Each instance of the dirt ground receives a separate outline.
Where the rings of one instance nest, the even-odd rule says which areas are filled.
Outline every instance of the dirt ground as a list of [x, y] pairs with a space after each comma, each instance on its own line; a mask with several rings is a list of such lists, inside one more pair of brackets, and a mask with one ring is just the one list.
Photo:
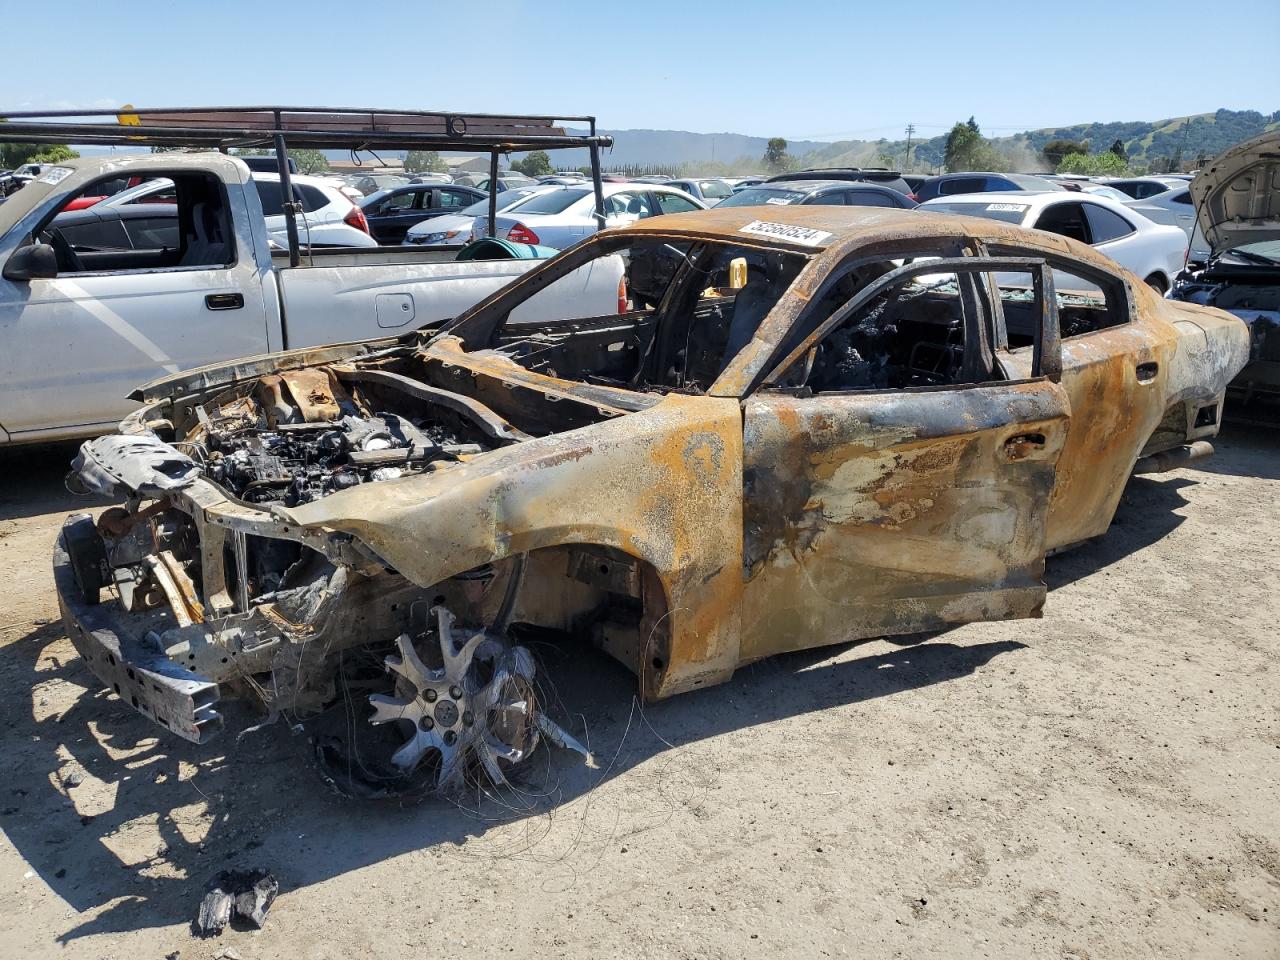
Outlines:
[[[215, 958], [229, 947], [242, 959], [377, 957], [1062, 957], [1280, 957], [1280, 589], [1280, 433], [1235, 427], [1218, 440], [1218, 455], [1198, 468], [1132, 481], [1108, 536], [1048, 562], [1049, 599], [1044, 620], [973, 625], [910, 641], [860, 643], [769, 661], [744, 670], [729, 684], [640, 710], [623, 670], [595, 654], [549, 647], [543, 660], [574, 714], [569, 725], [595, 749], [596, 770], [559, 751], [522, 788], [480, 803], [360, 804], [327, 793], [312, 769], [307, 737], [283, 726], [198, 748], [164, 733], [99, 689], [59, 627], [49, 565], [50, 545], [65, 513], [85, 506], [60, 490], [68, 449], [0, 455], [0, 838], [0, 957]], [[283, 888], [263, 930], [199, 941], [189, 927], [205, 885], [223, 867], [270, 867]]]

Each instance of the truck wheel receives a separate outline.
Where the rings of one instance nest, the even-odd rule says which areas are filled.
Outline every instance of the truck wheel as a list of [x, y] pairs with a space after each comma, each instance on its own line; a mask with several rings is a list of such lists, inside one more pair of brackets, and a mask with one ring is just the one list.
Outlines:
[[82, 601], [87, 605], [97, 605], [100, 601], [102, 588], [106, 585], [107, 571], [107, 561], [105, 545], [91, 517], [87, 513], [70, 517], [63, 527], [63, 536], [70, 562], [74, 579]]

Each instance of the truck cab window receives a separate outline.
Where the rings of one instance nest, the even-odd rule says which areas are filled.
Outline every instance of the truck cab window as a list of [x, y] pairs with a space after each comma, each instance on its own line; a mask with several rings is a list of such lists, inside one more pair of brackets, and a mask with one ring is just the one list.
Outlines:
[[[60, 274], [110, 272], [225, 266], [235, 261], [235, 245], [223, 187], [216, 178], [206, 174], [183, 172], [165, 175], [173, 180], [173, 203], [112, 204], [109, 198], [91, 207], [72, 211], [59, 210], [38, 229], [36, 239], [53, 246]], [[91, 184], [82, 194], [91, 196], [96, 184]]]

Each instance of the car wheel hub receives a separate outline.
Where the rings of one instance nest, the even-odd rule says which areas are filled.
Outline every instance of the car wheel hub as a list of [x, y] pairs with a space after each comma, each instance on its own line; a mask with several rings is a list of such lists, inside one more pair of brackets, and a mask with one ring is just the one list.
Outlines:
[[504, 768], [522, 761], [537, 745], [543, 733], [554, 742], [587, 753], [575, 740], [539, 712], [534, 694], [534, 661], [530, 651], [484, 631], [455, 628], [455, 617], [444, 606], [432, 607], [437, 629], [422, 642], [438, 644], [442, 667], [428, 666], [409, 634], [402, 634], [397, 640], [399, 655], [387, 657], [384, 664], [396, 679], [393, 694], [371, 694], [372, 724], [399, 723], [407, 739], [392, 755], [392, 764], [406, 775], [433, 756], [438, 760], [435, 789], [448, 792], [461, 786], [468, 771], [479, 768], [496, 785], [506, 784]]

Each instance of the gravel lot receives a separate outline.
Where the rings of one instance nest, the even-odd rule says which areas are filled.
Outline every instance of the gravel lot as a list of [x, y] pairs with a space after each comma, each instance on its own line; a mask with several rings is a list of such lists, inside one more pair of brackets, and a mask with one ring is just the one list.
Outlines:
[[[61, 632], [50, 574], [49, 547], [66, 512], [86, 507], [60, 491], [69, 449], [0, 454], [0, 675], [7, 694], [0, 717], [0, 957], [215, 958], [229, 947], [243, 959], [368, 957], [1049, 957], [1280, 957], [1280, 589], [1280, 433], [1230, 426], [1202, 468], [1133, 480], [1107, 537], [1049, 562], [1050, 597], [1044, 620], [972, 625], [920, 639], [869, 642], [781, 658], [743, 670], [731, 684], [640, 710], [622, 669], [593, 653], [547, 648], [548, 670], [597, 754], [596, 770], [561, 752], [522, 789], [480, 804], [361, 805], [329, 795], [311, 769], [307, 739], [281, 726], [200, 749], [164, 734], [98, 688]], [[189, 928], [205, 884], [222, 868], [259, 865], [273, 869], [283, 888], [263, 930], [198, 941]]]

